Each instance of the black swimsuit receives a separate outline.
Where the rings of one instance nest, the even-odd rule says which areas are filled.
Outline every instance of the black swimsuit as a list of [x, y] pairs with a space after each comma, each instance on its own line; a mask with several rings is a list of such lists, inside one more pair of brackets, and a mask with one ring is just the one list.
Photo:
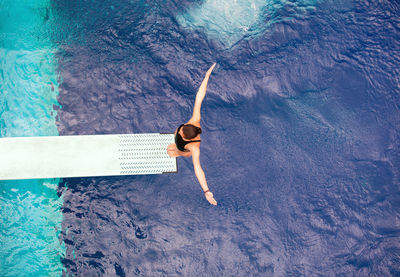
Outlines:
[[175, 138], [175, 143], [177, 147], [177, 149], [183, 152], [189, 152], [189, 150], [185, 149], [185, 146], [190, 143], [195, 142], [201, 142], [201, 140], [197, 140], [187, 141], [183, 140], [182, 136], [179, 133], [180, 129], [185, 125], [183, 124], [178, 127]]

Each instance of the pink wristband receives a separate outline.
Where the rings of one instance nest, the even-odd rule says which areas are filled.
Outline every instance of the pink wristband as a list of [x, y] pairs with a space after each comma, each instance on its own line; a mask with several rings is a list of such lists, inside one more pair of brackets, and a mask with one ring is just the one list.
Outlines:
[[204, 194], [207, 194], [205, 193], [210, 192], [210, 190], [206, 190], [205, 192], [204, 190]]

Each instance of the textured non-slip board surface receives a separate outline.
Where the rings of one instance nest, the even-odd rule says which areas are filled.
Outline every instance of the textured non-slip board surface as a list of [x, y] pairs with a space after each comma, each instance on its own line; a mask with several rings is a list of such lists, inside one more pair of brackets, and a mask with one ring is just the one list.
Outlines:
[[98, 135], [72, 136], [32, 137], [0, 138], [0, 180], [53, 178], [68, 177], [105, 176], [151, 174], [157, 174], [177, 172], [176, 158], [170, 158], [167, 153], [167, 146], [174, 142], [173, 134], [163, 134], [154, 133], [150, 134]]

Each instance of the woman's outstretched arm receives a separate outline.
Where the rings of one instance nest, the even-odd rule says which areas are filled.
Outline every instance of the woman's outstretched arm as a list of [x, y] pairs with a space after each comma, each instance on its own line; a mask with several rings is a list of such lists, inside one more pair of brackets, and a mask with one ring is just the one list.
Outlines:
[[206, 198], [210, 204], [215, 205], [217, 205], [217, 201], [213, 198], [213, 193], [209, 191], [209, 190], [204, 172], [201, 166], [199, 156], [200, 158], [200, 149], [197, 147], [191, 147], [190, 150], [192, 154], [192, 157], [195, 174], [202, 188]]
[[215, 67], [216, 63], [214, 63], [209, 69], [206, 73], [205, 77], [202, 82], [200, 87], [196, 95], [195, 103], [193, 111], [193, 114], [189, 122], [190, 123], [200, 122], [201, 116], [200, 109], [201, 111], [201, 105], [204, 98], [205, 97], [207, 88], [208, 80], [214, 67]]

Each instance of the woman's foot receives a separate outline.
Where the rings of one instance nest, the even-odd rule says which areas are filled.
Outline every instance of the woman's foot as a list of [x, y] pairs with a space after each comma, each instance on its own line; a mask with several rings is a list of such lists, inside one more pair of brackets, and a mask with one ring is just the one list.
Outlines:
[[175, 144], [171, 144], [167, 147], [167, 151], [168, 155], [172, 158], [180, 156], [179, 155], [176, 148]]
[[177, 152], [176, 154], [176, 151], [171, 151], [167, 150], [168, 154], [171, 158], [174, 158], [180, 156]]

